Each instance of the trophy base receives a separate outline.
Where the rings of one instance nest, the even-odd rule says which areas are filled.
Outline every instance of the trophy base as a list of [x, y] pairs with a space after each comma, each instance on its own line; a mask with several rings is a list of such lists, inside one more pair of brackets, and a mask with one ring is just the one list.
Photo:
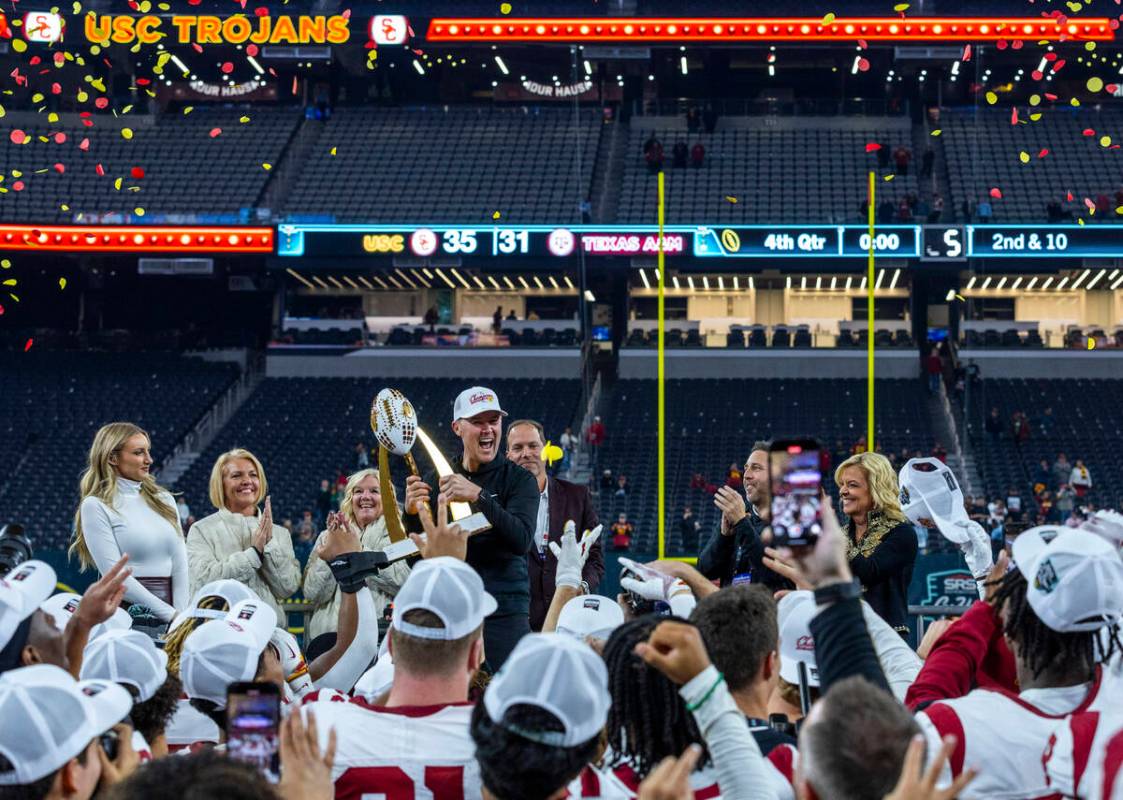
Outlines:
[[[388, 564], [400, 560], [415, 555], [419, 552], [412, 539], [406, 538], [387, 546], [382, 552], [386, 557]], [[476, 512], [464, 518], [453, 522], [467, 532], [469, 536], [488, 530], [492, 527], [482, 512]]]
[[453, 523], [459, 526], [468, 533], [469, 536], [488, 530], [492, 527], [490, 523], [482, 512], [474, 512], [468, 516], [457, 520], [453, 520]]

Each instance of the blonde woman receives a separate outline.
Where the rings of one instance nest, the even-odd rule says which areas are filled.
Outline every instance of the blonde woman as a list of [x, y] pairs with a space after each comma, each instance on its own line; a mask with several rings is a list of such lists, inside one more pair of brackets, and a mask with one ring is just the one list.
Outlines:
[[152, 462], [150, 438], [144, 430], [129, 422], [113, 422], [101, 427], [95, 436], [88, 455], [88, 465], [80, 480], [80, 504], [75, 516], [73, 537], [69, 552], [79, 560], [82, 570], [94, 567], [104, 576], [126, 552], [133, 574], [125, 581], [124, 605], [129, 609], [136, 627], [163, 627], [190, 598], [187, 556], [174, 500], [169, 492], [158, 485], [150, 473]]
[[[340, 513], [349, 525], [361, 532], [361, 542], [364, 550], [375, 551], [384, 549], [391, 543], [384, 518], [378, 470], [367, 468], [352, 474], [346, 484], [340, 506]], [[321, 532], [308, 562], [304, 580], [303, 595], [316, 608], [305, 633], [305, 642], [311, 642], [320, 634], [337, 631], [341, 593], [330, 569], [318, 556], [316, 551], [326, 532]], [[404, 561], [399, 561], [367, 580], [379, 617], [409, 575], [409, 568]], [[396, 502], [392, 496], [389, 502]]]
[[[288, 531], [273, 521], [265, 474], [259, 460], [246, 449], [234, 449], [219, 456], [212, 469], [209, 485], [209, 497], [217, 512], [195, 522], [188, 533], [187, 552], [190, 565], [192, 592], [210, 581], [222, 578], [235, 579], [245, 584], [274, 609], [279, 621], [287, 618], [279, 601], [292, 595], [300, 585], [300, 569]], [[258, 507], [264, 499], [264, 510], [259, 512]]]
[[862, 585], [863, 597], [878, 615], [903, 636], [908, 636], [908, 590], [918, 550], [918, 543], [915, 530], [902, 511], [899, 502], [900, 493], [896, 473], [888, 459], [877, 453], [866, 452], [852, 456], [841, 463], [835, 471], [835, 480], [840, 492], [843, 513], [849, 518], [847, 531], [849, 568]]

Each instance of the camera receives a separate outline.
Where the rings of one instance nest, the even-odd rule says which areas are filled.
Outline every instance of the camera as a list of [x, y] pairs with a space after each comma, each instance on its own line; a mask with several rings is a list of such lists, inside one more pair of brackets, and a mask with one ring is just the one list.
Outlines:
[[99, 742], [108, 759], [112, 761], [116, 760], [119, 750], [119, 740], [117, 731], [112, 729], [102, 734], [99, 738]]
[[0, 527], [0, 576], [4, 575], [32, 557], [33, 550], [30, 538], [26, 534], [22, 525], [15, 523], [8, 523]]

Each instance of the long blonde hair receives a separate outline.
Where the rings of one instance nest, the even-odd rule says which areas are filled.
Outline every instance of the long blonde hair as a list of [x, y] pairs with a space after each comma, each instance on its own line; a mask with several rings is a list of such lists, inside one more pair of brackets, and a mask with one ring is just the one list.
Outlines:
[[[189, 617], [165, 635], [163, 648], [168, 657], [167, 664], [167, 673], [179, 676], [180, 670], [180, 662], [183, 648], [187, 637], [203, 624], [211, 620], [211, 617]], [[220, 595], [206, 595], [193, 608], [208, 610], [229, 611], [229, 605], [226, 599]]]
[[264, 470], [258, 458], [248, 450], [241, 448], [235, 448], [220, 455], [216, 460], [213, 466], [209, 481], [209, 497], [216, 510], [222, 510], [225, 506], [225, 501], [223, 481], [223, 471], [226, 464], [230, 461], [236, 459], [244, 459], [250, 461], [258, 474], [259, 482], [259, 490], [255, 500], [255, 505], [259, 505], [268, 493], [268, 486]]
[[[127, 422], [114, 422], [102, 426], [96, 433], [88, 455], [88, 466], [81, 476], [79, 506], [74, 519], [74, 532], [68, 552], [71, 558], [77, 557], [82, 571], [96, 566], [85, 542], [81, 522], [81, 503], [86, 497], [94, 496], [112, 509], [117, 485], [117, 473], [110, 461], [111, 456], [118, 454], [130, 437], [140, 434], [150, 441], [149, 435], [137, 425]], [[160, 499], [160, 494], [169, 494], [168, 490], [158, 485], [149, 473], [140, 483], [140, 494], [149, 507], [171, 524], [176, 532], [182, 535], [177, 510]]]
[[865, 452], [851, 456], [840, 464], [835, 471], [835, 481], [838, 488], [842, 486], [842, 472], [849, 467], [859, 467], [866, 477], [874, 510], [881, 512], [888, 519], [895, 522], [902, 522], [906, 519], [899, 502], [899, 489], [897, 475], [888, 459], [879, 453]]
[[[354, 491], [358, 484], [368, 477], [379, 479], [380, 473], [376, 468], [365, 468], [354, 473], [348, 477], [340, 504], [339, 509], [349, 521], [357, 525], [359, 525], [354, 515], [353, 498]], [[382, 501], [385, 508], [385, 503], [390, 502], [396, 503], [396, 491], [391, 483], [391, 496], [387, 498], [383, 497]]]

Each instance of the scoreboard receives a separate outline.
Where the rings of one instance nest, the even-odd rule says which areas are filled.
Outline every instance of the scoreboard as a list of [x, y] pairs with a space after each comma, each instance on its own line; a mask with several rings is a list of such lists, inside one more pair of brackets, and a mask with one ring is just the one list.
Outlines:
[[[665, 225], [662, 248], [667, 256], [701, 259], [865, 259], [871, 247], [876, 257], [930, 261], [963, 261], [969, 258], [1123, 258], [1123, 225], [894, 225], [876, 226], [872, 238], [866, 225], [729, 225]], [[287, 257], [369, 258], [390, 256], [482, 258], [501, 259], [521, 256], [548, 261], [579, 256], [656, 256], [660, 247], [658, 227], [637, 225], [350, 225], [285, 223], [278, 225], [278, 256]]]

